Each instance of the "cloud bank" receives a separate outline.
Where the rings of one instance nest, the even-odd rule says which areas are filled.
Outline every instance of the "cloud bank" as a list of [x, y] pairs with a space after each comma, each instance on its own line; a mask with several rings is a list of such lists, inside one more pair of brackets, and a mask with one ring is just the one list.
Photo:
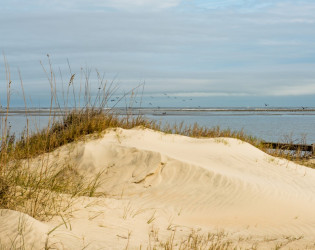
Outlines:
[[20, 12], [29, 11], [33, 12], [50, 11], [102, 11], [110, 9], [120, 10], [125, 11], [157, 11], [174, 7], [178, 6], [180, 4], [181, 0], [126, 0], [102, 0], [104, 1], [96, 0], [69, 0], [65, 1], [59, 0], [31, 0], [27, 1], [17, 0], [2, 0], [3, 10], [15, 12]]

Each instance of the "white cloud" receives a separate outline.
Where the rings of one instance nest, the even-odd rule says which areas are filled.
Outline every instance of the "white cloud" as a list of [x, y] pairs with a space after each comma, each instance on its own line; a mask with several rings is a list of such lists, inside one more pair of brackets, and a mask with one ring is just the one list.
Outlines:
[[272, 46], [300, 46], [304, 44], [298, 41], [296, 41], [292, 40], [294, 41], [287, 40], [283, 41], [271, 40], [263, 40], [259, 41], [260, 46], [261, 45]]
[[119, 9], [125, 9], [127, 10], [131, 8], [138, 8], [153, 9], [151, 10], [158, 9], [163, 9], [167, 8], [174, 7], [180, 4], [181, 0], [108, 0], [98, 4], [103, 6], [112, 7]]
[[61, 11], [101, 11], [109, 8], [113, 8], [118, 10], [135, 11], [160, 10], [174, 7], [178, 6], [182, 0], [65, 0], [67, 1], [61, 0], [30, 0], [26, 1], [18, 0], [1, 0], [2, 4], [0, 11], [14, 11], [12, 12], [20, 11], [24, 12], [31, 11], [40, 12], [44, 10], [47, 11], [52, 11], [56, 10]]
[[269, 93], [268, 94], [275, 96], [290, 96], [309, 95], [314, 95], [315, 93], [315, 82], [311, 84], [305, 84], [303, 85], [297, 84], [293, 86], [283, 86], [277, 87]]

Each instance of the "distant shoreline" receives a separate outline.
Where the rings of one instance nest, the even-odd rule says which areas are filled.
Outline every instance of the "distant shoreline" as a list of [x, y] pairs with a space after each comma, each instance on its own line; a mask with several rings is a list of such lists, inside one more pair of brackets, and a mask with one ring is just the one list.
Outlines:
[[[108, 111], [110, 110], [120, 115], [127, 115], [125, 114], [136, 115], [138, 114], [143, 115], [183, 115], [188, 112], [190, 116], [194, 113], [202, 112], [200, 113], [237, 112], [245, 113], [248, 112], [255, 112], [259, 113], [264, 112], [270, 113], [275, 112], [287, 112], [289, 113], [306, 112], [308, 113], [315, 112], [315, 108], [279, 108], [275, 107], [265, 108], [210, 108], [192, 108], [170, 107], [162, 108], [156, 107], [157, 108], [144, 107], [140, 108], [139, 107], [135, 108], [105, 108], [104, 111]], [[0, 111], [0, 116], [4, 116], [7, 114], [11, 116], [14, 115], [24, 115], [26, 114], [30, 116], [49, 116], [51, 112], [51, 114], [57, 116], [63, 116], [73, 109], [72, 108], [64, 109], [55, 108], [51, 110], [48, 108], [30, 108], [26, 110], [23, 108], [13, 108], [8, 111], [3, 108]]]

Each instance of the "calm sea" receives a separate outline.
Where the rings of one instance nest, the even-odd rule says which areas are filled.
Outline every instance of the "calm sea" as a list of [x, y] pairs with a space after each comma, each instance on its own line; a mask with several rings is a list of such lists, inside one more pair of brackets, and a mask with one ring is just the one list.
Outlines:
[[[281, 108], [271, 108], [269, 107], [265, 109], [259, 108], [187, 108], [149, 108], [133, 109], [132, 111], [135, 115], [140, 113], [151, 119], [170, 124], [183, 122], [187, 125], [191, 125], [197, 123], [202, 126], [211, 127], [218, 126], [222, 129], [243, 130], [246, 134], [258, 137], [266, 141], [279, 142], [284, 142], [291, 139], [298, 143], [302, 141], [310, 144], [315, 142], [315, 109], [311, 108], [303, 109]], [[28, 117], [30, 130], [35, 131], [43, 128], [48, 125], [49, 115], [49, 109], [32, 109]], [[9, 125], [12, 133], [20, 134], [26, 127], [26, 118], [22, 109], [16, 109], [10, 111], [8, 119]], [[4, 120], [5, 114], [0, 112], [0, 119]], [[118, 109], [121, 115], [125, 114], [124, 109]], [[3, 124], [0, 128], [3, 131]]]

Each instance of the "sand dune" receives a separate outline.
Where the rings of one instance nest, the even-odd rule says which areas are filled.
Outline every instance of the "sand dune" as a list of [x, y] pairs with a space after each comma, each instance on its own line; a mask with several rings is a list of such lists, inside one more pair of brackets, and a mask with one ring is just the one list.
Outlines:
[[[25, 246], [30, 246], [36, 242], [35, 249], [39, 249], [46, 244], [53, 244], [56, 248], [77, 249], [85, 246], [89, 249], [115, 249], [147, 247], [159, 244], [168, 240], [171, 234], [175, 231], [174, 246], [181, 241], [193, 230], [201, 234], [223, 230], [227, 234], [224, 239], [233, 241], [232, 246], [238, 245], [246, 247], [256, 246], [263, 249], [269, 249], [281, 244], [285, 248], [315, 248], [315, 170], [281, 159], [272, 157], [252, 146], [239, 140], [228, 138], [198, 139], [175, 135], [170, 135], [140, 128], [129, 130], [117, 129], [107, 131], [101, 138], [64, 146], [49, 155], [48, 164], [55, 167], [66, 162], [74, 167], [82, 175], [92, 177], [101, 172], [102, 183], [96, 191], [99, 196], [93, 198], [81, 197], [75, 202], [72, 215], [66, 218], [70, 226], [62, 225], [48, 235], [46, 234], [61, 223], [61, 218], [57, 217], [48, 222], [40, 222], [28, 216], [14, 211], [0, 210], [0, 239], [2, 245], [9, 246], [8, 235], [18, 234], [19, 217], [23, 216], [27, 229], [23, 238]], [[36, 168], [36, 160], [32, 163]]]

